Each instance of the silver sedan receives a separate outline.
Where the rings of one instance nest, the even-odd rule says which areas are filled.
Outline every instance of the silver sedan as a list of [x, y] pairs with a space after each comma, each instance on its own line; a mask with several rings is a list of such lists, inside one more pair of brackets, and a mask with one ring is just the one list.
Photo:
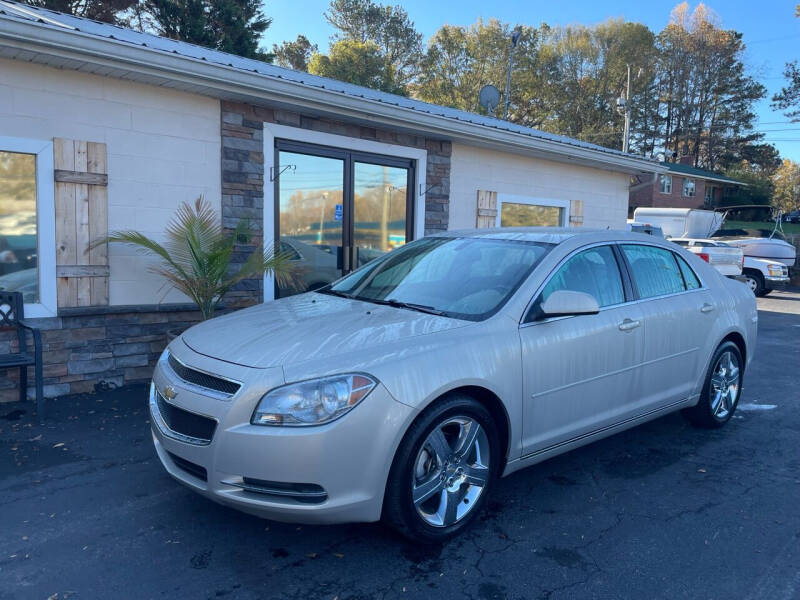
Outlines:
[[496, 478], [679, 409], [698, 427], [721, 427], [732, 417], [740, 396], [744, 370], [754, 356], [757, 322], [756, 300], [744, 284], [725, 278], [696, 256], [668, 242], [629, 232], [534, 228], [450, 232], [409, 243], [320, 290], [248, 308], [192, 327], [169, 345], [156, 366], [150, 397], [154, 445], [165, 468], [175, 479], [217, 502], [275, 520], [310, 523], [386, 520], [408, 536], [423, 541], [438, 541], [461, 531], [478, 515]]

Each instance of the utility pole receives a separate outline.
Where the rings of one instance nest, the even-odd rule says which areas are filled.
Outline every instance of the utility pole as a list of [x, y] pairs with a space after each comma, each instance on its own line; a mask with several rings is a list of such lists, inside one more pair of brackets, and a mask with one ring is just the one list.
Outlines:
[[511, 43], [509, 57], [509, 63], [507, 73], [507, 80], [505, 92], [505, 106], [503, 119], [507, 121], [510, 102], [511, 76], [512, 71], [514, 50], [521, 35], [521, 32], [519, 28], [515, 28], [511, 36]]
[[629, 153], [630, 124], [630, 119], [631, 105], [630, 101], [631, 95], [631, 65], [627, 63], [627, 87], [626, 92], [625, 115], [624, 135], [623, 144], [623, 153]]

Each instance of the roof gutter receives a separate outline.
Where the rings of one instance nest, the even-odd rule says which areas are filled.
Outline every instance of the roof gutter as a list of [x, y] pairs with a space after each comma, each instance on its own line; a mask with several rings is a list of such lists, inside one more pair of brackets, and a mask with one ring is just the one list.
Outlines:
[[338, 116], [394, 127], [418, 130], [425, 134], [492, 149], [575, 163], [628, 173], [661, 173], [667, 171], [666, 167], [647, 159], [586, 148], [509, 131], [472, 124], [442, 116], [425, 113], [366, 98], [358, 98], [336, 91], [218, 64], [80, 32], [76, 30], [56, 28], [25, 20], [0, 16], [0, 46], [47, 56], [62, 63], [74, 63], [75, 70], [86, 63], [110, 69], [107, 75], [133, 79], [131, 73], [151, 79], [155, 85], [185, 84], [202, 88], [204, 93], [213, 97], [255, 102], [276, 102], [311, 111], [334, 111]]

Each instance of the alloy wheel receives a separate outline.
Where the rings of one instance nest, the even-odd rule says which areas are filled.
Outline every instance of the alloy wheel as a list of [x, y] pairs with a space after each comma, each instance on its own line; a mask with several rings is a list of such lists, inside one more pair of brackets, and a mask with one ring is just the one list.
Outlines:
[[719, 356], [710, 380], [711, 410], [715, 418], [722, 420], [728, 417], [735, 405], [738, 396], [740, 384], [740, 369], [738, 357], [728, 350]]
[[475, 419], [468, 417], [450, 417], [434, 427], [423, 443], [415, 459], [412, 486], [412, 500], [419, 516], [427, 523], [435, 527], [448, 527], [461, 520], [471, 512], [489, 482], [490, 446], [486, 432]]

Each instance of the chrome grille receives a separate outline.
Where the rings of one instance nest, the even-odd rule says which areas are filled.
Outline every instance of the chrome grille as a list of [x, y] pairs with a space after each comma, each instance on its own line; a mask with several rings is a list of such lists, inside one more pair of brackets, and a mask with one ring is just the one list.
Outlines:
[[240, 388], [240, 384], [196, 370], [186, 366], [179, 361], [170, 353], [168, 356], [168, 362], [171, 369], [183, 380], [189, 383], [208, 389], [217, 391], [230, 396], [234, 395]]

